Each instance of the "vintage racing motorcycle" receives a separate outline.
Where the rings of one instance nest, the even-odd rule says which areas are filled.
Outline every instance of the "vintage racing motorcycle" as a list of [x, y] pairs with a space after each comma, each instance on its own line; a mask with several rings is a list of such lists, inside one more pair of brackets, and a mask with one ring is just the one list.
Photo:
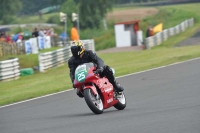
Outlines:
[[96, 66], [92, 63], [85, 63], [78, 66], [75, 71], [75, 77], [74, 84], [76, 88], [80, 90], [80, 91], [84, 96], [86, 102], [88, 106], [95, 114], [99, 114], [103, 113], [103, 110], [109, 108], [113, 106], [117, 109], [119, 110], [123, 110], [126, 106], [126, 99], [124, 93], [122, 92], [119, 93], [114, 91], [113, 85], [110, 83], [106, 77], [101, 78], [98, 74], [95, 74]]

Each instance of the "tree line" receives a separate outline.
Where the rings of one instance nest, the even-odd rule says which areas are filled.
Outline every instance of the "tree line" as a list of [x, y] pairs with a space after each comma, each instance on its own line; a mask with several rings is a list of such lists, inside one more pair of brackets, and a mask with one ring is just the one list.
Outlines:
[[133, 2], [137, 3], [142, 2], [146, 2], [161, 1], [163, 0], [1, 0], [0, 9], [0, 24], [14, 24], [14, 20], [16, 16], [23, 15], [37, 14], [39, 10], [40, 10], [47, 7], [56, 5], [60, 5], [60, 12], [63, 12], [67, 14], [69, 20], [70, 19], [71, 21], [71, 16], [72, 12], [77, 13], [79, 14], [80, 26], [82, 28], [99, 28], [101, 24], [102, 19], [105, 17], [106, 13], [110, 10], [112, 10], [113, 6], [117, 4], [123, 4]]

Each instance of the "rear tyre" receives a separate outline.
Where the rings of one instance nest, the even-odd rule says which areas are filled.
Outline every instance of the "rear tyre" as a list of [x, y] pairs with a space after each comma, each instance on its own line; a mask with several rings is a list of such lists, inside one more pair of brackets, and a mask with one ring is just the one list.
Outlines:
[[119, 102], [115, 105], [114, 106], [115, 108], [119, 110], [123, 110], [126, 106], [126, 99], [124, 94], [123, 91], [121, 95], [117, 94], [116, 93], [116, 97]]
[[97, 99], [94, 95], [91, 89], [85, 89], [84, 92], [84, 97], [87, 104], [90, 109], [96, 114], [102, 114], [103, 112], [103, 105], [102, 101], [100, 97]]

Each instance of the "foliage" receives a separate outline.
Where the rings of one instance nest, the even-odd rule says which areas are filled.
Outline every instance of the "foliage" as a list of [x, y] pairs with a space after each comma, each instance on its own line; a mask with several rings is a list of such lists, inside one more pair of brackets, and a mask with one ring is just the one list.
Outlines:
[[[140, 27], [143, 32], [145, 38], [145, 32], [149, 24], [153, 25], [154, 26], [161, 22], [164, 24], [164, 29], [173, 27], [174, 26], [181, 23], [183, 21], [192, 17], [194, 17], [196, 22], [198, 21], [200, 17], [197, 16], [198, 12], [198, 5], [194, 4], [196, 5], [191, 9], [186, 6], [184, 5], [180, 5], [175, 7], [173, 6], [167, 6], [159, 7], [159, 13], [154, 16], [149, 17], [144, 19], [139, 23]], [[107, 21], [108, 26], [108, 30], [104, 30], [103, 28], [102, 21], [99, 21], [100, 24], [99, 28], [85, 29], [81, 29], [80, 32], [80, 38], [83, 39], [91, 39], [91, 38], [95, 39], [95, 47], [97, 51], [100, 50], [115, 46], [114, 26], [114, 22]], [[42, 21], [45, 22], [47, 19], [49, 23], [51, 21], [57, 22], [55, 21], [59, 21], [59, 13], [53, 13], [51, 14], [45, 14]], [[35, 16], [36, 17], [28, 17], [23, 19], [19, 18], [21, 20], [26, 21], [26, 23], [30, 23], [35, 21], [39, 21], [39, 18]], [[57, 28], [55, 27], [54, 29], [57, 34], [61, 34], [63, 32], [64, 28], [64, 23], [60, 23], [63, 24]], [[72, 26], [71, 20], [69, 20], [67, 24], [67, 33], [70, 33], [70, 29]], [[191, 10], [182, 10], [184, 9], [189, 9]]]
[[67, 16], [68, 23], [72, 21], [72, 15], [71, 17], [72, 13], [77, 13], [78, 8], [75, 2], [73, 1], [75, 0], [68, 0], [63, 4], [62, 5], [60, 9], [60, 11], [68, 15]]
[[47, 21], [47, 23], [56, 24], [60, 25], [60, 19], [58, 14], [57, 14], [50, 16]]
[[94, 37], [94, 40], [96, 45], [95, 46], [95, 50], [98, 50], [96, 51], [106, 49], [108, 48], [115, 47], [115, 43], [116, 45], [115, 41], [114, 30], [110, 30], [106, 32], [106, 33], [99, 37]]
[[12, 32], [12, 33], [16, 34], [20, 32], [22, 32], [23, 29], [21, 27], [17, 27], [13, 29]]
[[38, 12], [38, 11], [44, 8], [51, 6], [60, 5], [67, 0], [19, 0], [22, 2], [23, 6], [22, 10], [20, 11], [20, 15], [28, 15], [32, 14], [30, 15], [37, 14]]
[[22, 10], [20, 12], [21, 15], [33, 14], [37, 13], [40, 9], [50, 6], [50, 4], [49, 0], [19, 0], [22, 2], [23, 6]]
[[51, 16], [57, 15], [56, 19], [57, 18], [59, 17], [59, 13], [57, 12], [54, 13], [41, 15], [43, 16], [42, 17], [41, 19], [38, 15], [32, 15], [24, 16], [26, 15], [18, 17], [17, 16], [16, 20], [18, 24], [23, 24], [38, 23], [46, 23]]
[[11, 16], [17, 15], [17, 13], [21, 8], [21, 4], [20, 0], [13, 0], [15, 1], [11, 0], [1, 0], [0, 9], [1, 9], [0, 12], [0, 16], [1, 24], [5, 24], [10, 23], [15, 19]]
[[155, 26], [160, 23], [163, 23], [163, 29], [165, 29], [173, 27], [179, 24], [184, 21], [184, 20], [189, 19], [193, 17], [196, 18], [200, 18], [193, 12], [188, 11], [186, 10], [174, 8], [173, 6], [171, 7], [167, 7], [169, 8], [163, 7], [159, 7], [159, 11], [158, 14], [146, 18], [142, 21], [140, 23], [141, 30], [143, 31], [143, 35], [145, 38], [145, 32], [149, 25]]
[[62, 4], [67, 0], [49, 0], [50, 4], [53, 5], [58, 5]]
[[[114, 0], [94, 0], [82, 0], [78, 3], [80, 4], [78, 13], [79, 11], [80, 24], [81, 28], [98, 28], [100, 27], [100, 23], [101, 21], [105, 16], [109, 9], [113, 9], [112, 8], [114, 4]], [[86, 3], [88, 4], [85, 4]]]
[[6, 16], [5, 16], [2, 22], [2, 24], [16, 24], [17, 22], [15, 17], [10, 15]]

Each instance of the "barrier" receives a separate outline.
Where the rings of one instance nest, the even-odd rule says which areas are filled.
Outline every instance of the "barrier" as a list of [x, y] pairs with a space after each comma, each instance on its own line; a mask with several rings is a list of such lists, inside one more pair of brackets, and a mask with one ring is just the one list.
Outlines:
[[19, 65], [18, 60], [18, 58], [14, 58], [16, 59], [5, 60], [7, 61], [1, 61], [0, 64], [0, 81], [4, 81], [18, 79], [20, 75]]
[[[71, 57], [71, 52], [70, 47], [71, 46], [67, 46], [67, 47], [51, 52], [42, 53], [38, 55], [39, 63], [39, 68], [40, 72], [44, 72], [49, 69], [52, 68], [56, 67], [61, 66], [67, 63], [69, 58]], [[85, 49], [90, 50], [91, 50], [95, 51], [94, 42], [94, 40], [92, 39], [90, 40], [82, 40], [84, 44]], [[72, 42], [70, 42], [70, 45], [71, 45]]]
[[151, 37], [146, 38], [145, 41], [146, 48], [149, 49], [154, 46], [159, 45], [163, 42], [167, 40], [169, 37], [179, 34], [180, 32], [184, 32], [187, 28], [193, 26], [194, 22], [194, 19], [192, 18], [188, 20], [186, 20], [180, 24], [168, 29], [163, 30], [163, 31], [158, 33], [155, 35]]
[[9, 44], [5, 42], [0, 42], [0, 57], [3, 56], [10, 55], [27, 54], [35, 54], [39, 53], [39, 50], [44, 49], [45, 49], [51, 48], [51, 42], [52, 44], [51, 40], [52, 40], [50, 36], [46, 36], [44, 37], [30, 38], [30, 39], [22, 41], [23, 42], [18, 42], [18, 43], [16, 42], [12, 44]]

